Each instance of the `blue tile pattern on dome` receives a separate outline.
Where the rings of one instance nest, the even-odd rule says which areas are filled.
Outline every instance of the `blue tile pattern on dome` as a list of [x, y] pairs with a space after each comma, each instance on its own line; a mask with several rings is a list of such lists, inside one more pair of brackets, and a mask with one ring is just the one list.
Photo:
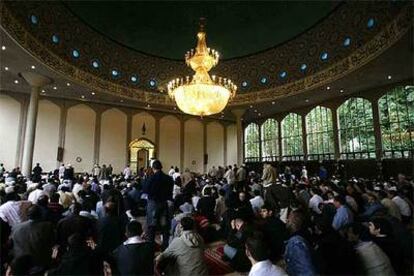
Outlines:
[[150, 88], [151, 86], [152, 88], [156, 86], [157, 83], [156, 80], [152, 79], [149, 81]]
[[55, 34], [53, 35], [52, 36], [52, 41], [54, 44], [58, 44], [60, 40], [59, 36]]
[[283, 79], [286, 78], [287, 74], [287, 72], [286, 71], [282, 71], [281, 73], [280, 71], [279, 77]]
[[347, 37], [344, 39], [343, 46], [346, 47], [350, 46], [351, 42], [351, 38], [349, 37]]
[[133, 83], [137, 83], [138, 81], [138, 77], [136, 75], [132, 75], [130, 78], [131, 82]]
[[119, 71], [115, 69], [114, 68], [111, 72], [111, 75], [115, 78], [119, 76]]
[[323, 61], [327, 61], [329, 56], [328, 57], [328, 53], [327, 52], [324, 52], [320, 55], [320, 59]]
[[100, 65], [98, 60], [93, 60], [91, 64], [93, 68], [98, 69]]
[[80, 53], [77, 49], [73, 49], [72, 52], [72, 57], [77, 58], [79, 58], [80, 54]]
[[31, 15], [30, 18], [31, 23], [35, 25], [38, 24], [39, 21], [37, 16], [35, 15]]
[[307, 64], [303, 63], [300, 67], [300, 69], [302, 72], [306, 71], [307, 67]]
[[262, 85], [266, 84], [268, 80], [267, 77], [262, 77], [260, 80], [261, 84], [264, 84]]
[[369, 18], [367, 22], [367, 27], [370, 29], [374, 27], [375, 25], [375, 19], [373, 18]]

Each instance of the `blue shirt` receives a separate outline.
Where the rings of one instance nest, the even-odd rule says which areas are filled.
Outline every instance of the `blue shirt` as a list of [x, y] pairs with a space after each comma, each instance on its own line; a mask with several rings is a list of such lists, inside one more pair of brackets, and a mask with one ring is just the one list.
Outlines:
[[332, 226], [335, 230], [339, 230], [340, 229], [346, 225], [353, 222], [353, 217], [352, 213], [347, 207], [343, 206], [340, 206], [336, 211], [336, 213], [333, 219]]

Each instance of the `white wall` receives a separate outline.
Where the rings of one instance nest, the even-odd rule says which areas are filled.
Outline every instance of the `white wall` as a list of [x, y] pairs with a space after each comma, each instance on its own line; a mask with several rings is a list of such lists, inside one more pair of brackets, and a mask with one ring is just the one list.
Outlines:
[[127, 148], [126, 138], [127, 130], [127, 118], [126, 114], [117, 109], [113, 108], [112, 109], [106, 110], [101, 116], [100, 148], [99, 157], [99, 164], [107, 164], [105, 165], [111, 164], [113, 168], [113, 172], [117, 174], [121, 172], [125, 166], [126, 162]]
[[212, 166], [218, 167], [224, 165], [224, 130], [222, 125], [216, 122], [212, 122], [207, 125], [207, 145], [208, 163], [207, 167], [208, 171]]
[[160, 133], [159, 158], [163, 165], [165, 171], [167, 172], [171, 166], [175, 166], [180, 167], [180, 121], [176, 117], [168, 115], [160, 119]]
[[[145, 138], [155, 143], [155, 119], [153, 116], [146, 112], [141, 112], [141, 113], [134, 115], [132, 119], [132, 127], [131, 132], [132, 130], [131, 137], [132, 141], [139, 138]], [[146, 133], [144, 136], [142, 133], [142, 127], [145, 122], [146, 129]]]
[[234, 124], [227, 126], [227, 165], [230, 165], [237, 164], [237, 131], [236, 126], [237, 125]]
[[[85, 171], [90, 172], [93, 166], [94, 142], [94, 138], [96, 115], [93, 109], [83, 104], [79, 104], [68, 109], [66, 125], [66, 135], [64, 149], [64, 164], [70, 163], [74, 168], [76, 172], [81, 172]], [[77, 157], [81, 157], [82, 161], [77, 163], [76, 159]]]
[[57, 151], [59, 140], [59, 134], [60, 116], [61, 112], [60, 107], [53, 103], [47, 100], [40, 100], [39, 104], [36, 128], [35, 142], [34, 147], [33, 166], [39, 162], [44, 172], [53, 171], [57, 166]]
[[184, 145], [185, 143], [184, 152], [184, 169], [188, 167], [191, 171], [203, 173], [203, 126], [201, 122], [196, 119], [190, 119], [185, 122], [184, 132], [185, 136]]
[[20, 112], [21, 106], [19, 102], [8, 96], [4, 95], [0, 95], [0, 163], [4, 163], [6, 170], [11, 170], [18, 165], [16, 159], [17, 147], [18, 147], [17, 143], [19, 127]]

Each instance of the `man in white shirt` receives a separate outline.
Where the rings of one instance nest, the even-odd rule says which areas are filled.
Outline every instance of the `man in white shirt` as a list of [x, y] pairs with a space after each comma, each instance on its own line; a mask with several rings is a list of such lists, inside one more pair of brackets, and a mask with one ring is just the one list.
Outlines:
[[254, 190], [254, 198], [250, 199], [250, 203], [251, 203], [253, 211], [254, 211], [255, 215], [258, 215], [260, 212], [261, 208], [264, 204], [264, 201], [260, 194], [260, 191], [258, 190]]
[[311, 190], [311, 194], [312, 196], [310, 200], [309, 201], [309, 208], [313, 211], [318, 214], [320, 214], [322, 213], [320, 209], [319, 208], [319, 204], [322, 203], [323, 203], [323, 198], [318, 194], [318, 190], [316, 188], [312, 188]]
[[224, 177], [227, 181], [228, 184], [233, 185], [235, 182], [235, 174], [232, 168], [232, 166], [229, 166], [227, 171], [225, 172]]
[[177, 178], [180, 177], [181, 177], [181, 175], [178, 168], [176, 167], [174, 170], [174, 172], [172, 176], [172, 177], [175, 182]]
[[36, 189], [29, 193], [28, 200], [32, 202], [33, 204], [37, 204], [38, 199], [40, 196], [45, 194], [45, 193], [42, 189], [42, 185], [41, 183], [37, 184]]
[[175, 174], [174, 166], [171, 166], [171, 167], [168, 173], [169, 176], [173, 177], [174, 172]]
[[129, 165], [127, 165], [123, 172], [124, 176], [125, 179], [129, 179], [129, 177], [130, 177], [132, 173], [130, 168]]
[[411, 218], [411, 210], [409, 204], [402, 198], [398, 195], [398, 193], [394, 187], [391, 187], [389, 191], [388, 192], [389, 198], [391, 198], [393, 202], [397, 205], [401, 215], [402, 221], [402, 222], [408, 224]]
[[59, 179], [63, 179], [65, 168], [64, 164], [61, 164], [60, 168], [59, 166]]
[[282, 269], [278, 266], [272, 264], [268, 257], [268, 251], [265, 243], [261, 237], [261, 239], [257, 238], [247, 238], [245, 246], [246, 250], [246, 254], [252, 264], [251, 269], [248, 276], [284, 276], [288, 274]]

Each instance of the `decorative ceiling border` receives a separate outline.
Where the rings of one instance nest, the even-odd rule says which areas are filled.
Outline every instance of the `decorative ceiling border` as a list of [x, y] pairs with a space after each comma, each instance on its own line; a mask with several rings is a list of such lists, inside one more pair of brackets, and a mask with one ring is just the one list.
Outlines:
[[[270, 88], [264, 87], [260, 91], [245, 93], [240, 93], [230, 102], [230, 106], [247, 105], [253, 103], [270, 101], [283, 97], [295, 95], [304, 91], [316, 88], [340, 78], [361, 67], [378, 56], [400, 39], [412, 26], [410, 5], [404, 5], [396, 17], [382, 28], [374, 37], [334, 64], [312, 74], [295, 81], [285, 83], [279, 86], [276, 85]], [[54, 53], [51, 49], [42, 43], [16, 18], [11, 10], [2, 2], [0, 4], [1, 26], [13, 39], [32, 55], [54, 71], [79, 83], [94, 90], [134, 100], [138, 102], [172, 106], [176, 104], [164, 93], [152, 92], [119, 84], [83, 70]], [[262, 53], [254, 57], [250, 57], [238, 64], [239, 60], [232, 60], [226, 63], [222, 70], [231, 74], [240, 74], [240, 72], [232, 72], [231, 68], [256, 66], [261, 59], [269, 57], [269, 53]]]
[[412, 14], [411, 7], [407, 6], [398, 16], [370, 41], [359, 48], [350, 55], [339, 62], [324, 70], [303, 79], [283, 85], [278, 88], [238, 95], [231, 104], [234, 105], [246, 105], [254, 103], [266, 102], [284, 97], [296, 95], [305, 91], [311, 90], [330, 83], [339, 79], [365, 65], [377, 57], [397, 42], [405, 34], [413, 27]]

